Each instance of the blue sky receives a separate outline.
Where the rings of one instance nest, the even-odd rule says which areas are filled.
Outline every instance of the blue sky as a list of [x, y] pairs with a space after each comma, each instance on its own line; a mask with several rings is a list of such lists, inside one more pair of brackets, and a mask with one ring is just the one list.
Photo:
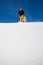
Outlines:
[[37, 21], [41, 21], [39, 22], [43, 21], [43, 0], [0, 0], [0, 22], [3, 22], [1, 23], [6, 22], [18, 22], [19, 20], [19, 15], [17, 15], [17, 13], [20, 7], [21, 8], [25, 11], [26, 18], [27, 16], [27, 21], [32, 22], [32, 21], [36, 22]]

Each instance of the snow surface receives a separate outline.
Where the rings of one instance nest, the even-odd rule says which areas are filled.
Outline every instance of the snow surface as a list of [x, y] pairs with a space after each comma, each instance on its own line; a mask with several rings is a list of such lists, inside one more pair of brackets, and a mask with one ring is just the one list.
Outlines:
[[43, 65], [43, 22], [38, 22], [36, 23], [0, 23], [0, 65]]

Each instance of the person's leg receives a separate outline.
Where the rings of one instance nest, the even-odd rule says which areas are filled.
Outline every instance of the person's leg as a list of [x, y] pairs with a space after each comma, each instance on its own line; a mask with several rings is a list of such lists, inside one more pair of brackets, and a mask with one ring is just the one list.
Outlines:
[[24, 15], [21, 15], [20, 17], [20, 21], [23, 22], [24, 22]]

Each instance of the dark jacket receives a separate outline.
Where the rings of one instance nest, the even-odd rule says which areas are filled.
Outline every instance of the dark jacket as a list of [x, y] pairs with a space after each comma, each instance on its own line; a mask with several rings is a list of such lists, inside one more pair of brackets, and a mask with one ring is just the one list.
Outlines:
[[22, 15], [24, 15], [24, 11], [23, 10], [19, 10], [18, 14], [21, 16]]

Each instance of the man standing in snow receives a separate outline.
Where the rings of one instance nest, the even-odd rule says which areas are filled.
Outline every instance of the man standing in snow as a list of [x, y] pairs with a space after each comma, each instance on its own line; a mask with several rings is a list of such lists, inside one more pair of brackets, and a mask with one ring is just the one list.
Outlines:
[[25, 14], [23, 10], [22, 11], [21, 7], [18, 13], [20, 16], [20, 22], [24, 22], [24, 17], [25, 19], [24, 14]]

